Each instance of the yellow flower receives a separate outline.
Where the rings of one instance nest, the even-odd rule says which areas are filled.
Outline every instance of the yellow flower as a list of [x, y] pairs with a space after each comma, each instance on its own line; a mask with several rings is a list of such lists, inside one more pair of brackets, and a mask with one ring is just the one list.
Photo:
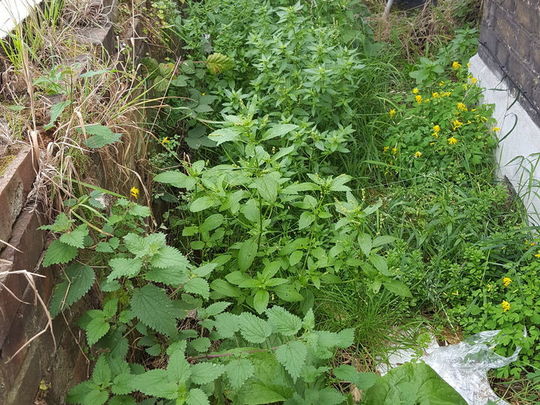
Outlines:
[[468, 111], [467, 106], [465, 104], [460, 102], [461, 103], [457, 103], [457, 109], [460, 111]]
[[454, 145], [458, 143], [458, 139], [454, 137], [452, 137], [448, 139], [448, 143], [451, 145]]
[[395, 116], [397, 112], [396, 111], [395, 109], [391, 109], [390, 111], [389, 109], [389, 115], [391, 118]]
[[440, 82], [439, 83], [440, 88], [441, 87], [445, 85], [445, 83], [446, 82], [442, 81]]
[[169, 138], [168, 137], [164, 137], [161, 142], [162, 145], [165, 145], [171, 142]]
[[439, 125], [435, 125], [434, 127], [433, 125], [433, 130], [435, 133], [439, 133], [441, 129]]
[[415, 155], [414, 153], [415, 158], [418, 158], [422, 156], [422, 152], [418, 151], [416, 153], [415, 151]]
[[529, 246], [530, 245], [531, 246], [535, 246], [538, 244], [535, 242], [530, 242]]
[[433, 92], [432, 95], [433, 98], [440, 98], [440, 94], [437, 92]]
[[387, 152], [390, 148], [389, 146], [385, 146], [383, 149], [383, 152]]
[[504, 277], [502, 280], [502, 283], [504, 287], [508, 287], [512, 282], [512, 279], [508, 277]]
[[458, 120], [453, 120], [455, 121], [452, 121], [454, 131], [455, 130], [461, 127], [462, 125], [463, 127], [463, 123], [462, 122]]
[[433, 142], [430, 142], [429, 145], [431, 146], [433, 146], [437, 143]]
[[536, 254], [535, 253], [535, 257], [540, 258], [540, 252]]
[[491, 129], [495, 132], [498, 132], [502, 129], [498, 127], [495, 127]]
[[417, 95], [416, 94], [415, 99], [417, 103], [421, 103], [422, 101], [422, 97], [421, 95]]
[[467, 63], [466, 67], [467, 65], [467, 68], [469, 68], [471, 67], [471, 63], [469, 63], [471, 62]]
[[511, 307], [510, 303], [508, 301], [504, 300], [501, 302], [501, 306], [503, 310], [503, 312], [504, 312], [508, 311]]
[[442, 95], [440, 96], [444, 97], [448, 97], [452, 95], [452, 92], [444, 92], [440, 94]]
[[473, 85], [477, 83], [478, 81], [478, 79], [472, 76], [470, 78], [471, 85], [472, 83]]
[[392, 153], [393, 154], [397, 154], [398, 150], [395, 146], [394, 149], [393, 147], [391, 151]]
[[459, 62], [455, 61], [452, 64], [452, 69], [457, 70], [461, 68], [462, 66]]
[[132, 187], [130, 190], [130, 194], [133, 198], [137, 199], [140, 193], [140, 190], [136, 187]]
[[418, 88], [414, 88], [413, 90], [412, 88], [412, 93], [415, 94], [419, 94], [419, 89]]

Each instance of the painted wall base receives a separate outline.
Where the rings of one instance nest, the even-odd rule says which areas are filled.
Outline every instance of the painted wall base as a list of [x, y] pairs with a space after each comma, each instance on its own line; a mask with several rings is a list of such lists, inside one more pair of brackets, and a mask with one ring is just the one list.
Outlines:
[[32, 13], [31, 12], [34, 7], [44, 0], [0, 0], [0, 39], [4, 38], [21, 22]]
[[497, 133], [500, 141], [499, 145], [496, 151], [496, 158], [499, 165], [498, 176], [508, 179], [523, 202], [529, 216], [530, 225], [540, 225], [540, 127], [536, 125], [528, 113], [516, 99], [516, 95], [502, 78], [502, 74], [489, 67], [477, 54], [470, 61], [470, 73], [478, 79], [478, 85], [485, 89], [483, 103], [495, 105], [494, 117], [497, 121], [497, 126], [502, 129]]

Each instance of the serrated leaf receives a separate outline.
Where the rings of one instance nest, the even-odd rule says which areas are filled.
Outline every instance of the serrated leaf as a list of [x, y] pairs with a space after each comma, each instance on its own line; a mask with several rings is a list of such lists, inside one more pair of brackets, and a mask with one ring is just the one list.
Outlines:
[[243, 312], [239, 317], [240, 332], [244, 339], [251, 343], [262, 343], [271, 335], [272, 331], [270, 324], [266, 321], [250, 313]]
[[108, 264], [112, 268], [112, 272], [108, 275], [107, 279], [110, 281], [123, 277], [127, 277], [129, 278], [138, 275], [142, 267], [142, 260], [138, 259], [119, 258], [115, 258], [110, 260]]
[[154, 181], [162, 183], [171, 185], [178, 188], [184, 188], [188, 190], [192, 190], [197, 183], [197, 179], [196, 179], [178, 171], [166, 171], [155, 176]]
[[57, 264], [65, 264], [71, 261], [77, 256], [78, 252], [77, 248], [64, 243], [59, 240], [56, 240], [51, 243], [47, 249], [43, 262], [43, 266], [46, 267]]
[[193, 278], [188, 281], [184, 286], [184, 290], [187, 292], [199, 295], [206, 299], [210, 298], [209, 297], [209, 292], [210, 288], [208, 283], [205, 279], [201, 278]]
[[187, 273], [177, 268], [167, 268], [163, 269], [155, 268], [157, 269], [152, 269], [144, 274], [144, 278], [147, 280], [152, 281], [159, 283], [163, 283], [170, 286], [177, 287], [184, 283], [188, 281], [188, 277]]
[[267, 290], [262, 290], [258, 289], [253, 298], [253, 308], [260, 314], [265, 311], [268, 305], [270, 295]]
[[302, 229], [306, 228], [312, 224], [315, 220], [315, 216], [312, 212], [306, 211], [300, 215], [300, 216], [298, 224], [298, 229]]
[[191, 381], [196, 384], [201, 385], [207, 384], [213, 382], [222, 375], [225, 371], [225, 366], [208, 362], [200, 363], [191, 366]]
[[173, 399], [177, 399], [177, 384], [173, 383], [168, 380], [168, 371], [161, 369], [154, 369], [138, 375], [133, 376], [133, 387], [144, 394], [160, 398]]
[[85, 404], [85, 398], [92, 390], [99, 389], [95, 384], [90, 381], [85, 381], [73, 387], [68, 391], [67, 396], [67, 403], [72, 404]]
[[74, 221], [68, 218], [68, 217], [65, 213], [61, 213], [55, 218], [55, 222], [51, 225], [46, 225], [39, 227], [39, 229], [44, 230], [48, 230], [54, 232], [64, 232], [70, 229], [71, 225]]
[[226, 365], [226, 374], [231, 385], [235, 389], [239, 389], [250, 377], [254, 375], [255, 368], [249, 359], [237, 359], [233, 360]]
[[202, 353], [207, 351], [211, 345], [210, 339], [209, 339], [205, 337], [201, 337], [190, 341], [190, 343], [191, 347], [198, 352]]
[[223, 128], [210, 133], [208, 136], [209, 139], [215, 142], [218, 146], [226, 142], [233, 141], [240, 137], [241, 133], [239, 129], [231, 128]]
[[252, 264], [257, 253], [258, 246], [257, 242], [253, 237], [243, 242], [240, 246], [238, 253], [238, 263], [240, 271], [244, 271], [248, 269]]
[[185, 357], [183, 350], [175, 350], [170, 357], [167, 369], [168, 374], [170, 379], [176, 383], [181, 384], [187, 382], [191, 375], [191, 367]]
[[194, 388], [189, 391], [188, 396], [186, 402], [187, 405], [210, 405], [210, 403], [208, 397], [205, 392], [198, 388]]
[[231, 305], [231, 303], [223, 301], [219, 301], [221, 302], [216, 302], [212, 304], [206, 308], [204, 310], [205, 317], [210, 317], [215, 316], [221, 313]]
[[221, 279], [217, 279], [212, 281], [211, 286], [212, 290], [221, 295], [228, 297], [239, 297], [243, 294], [240, 289], [232, 285], [226, 281]]
[[272, 328], [275, 333], [279, 333], [285, 336], [291, 336], [295, 335], [299, 331], [302, 326], [302, 321], [299, 317], [295, 315], [290, 313], [283, 308], [278, 306], [274, 306], [266, 311], [267, 316], [270, 324]]
[[253, 183], [253, 185], [257, 190], [262, 198], [267, 201], [271, 203], [275, 202], [277, 198], [279, 185], [278, 180], [280, 176], [279, 173], [273, 172], [264, 175], [256, 179]]
[[230, 313], [223, 313], [215, 316], [215, 322], [214, 326], [215, 326], [217, 332], [221, 338], [233, 338], [235, 333], [240, 330], [240, 328], [238, 316]]
[[130, 393], [134, 391], [135, 389], [132, 384], [133, 375], [128, 373], [123, 373], [118, 375], [114, 378], [113, 383], [111, 387], [112, 392], [117, 395], [125, 395]]
[[305, 345], [301, 342], [297, 341], [293, 341], [281, 346], [276, 349], [276, 357], [279, 362], [283, 365], [294, 381], [299, 377], [305, 364], [306, 359], [307, 355], [307, 349]]
[[151, 260], [151, 266], [159, 268], [178, 268], [183, 270], [187, 270], [189, 266], [189, 263], [186, 257], [177, 249], [171, 246], [163, 246], [159, 251]]
[[348, 328], [350, 329], [345, 329], [337, 333], [337, 338], [335, 342], [335, 346], [339, 347], [344, 349], [350, 347], [354, 342], [354, 329], [352, 328]]
[[102, 337], [106, 335], [110, 328], [110, 324], [102, 317], [98, 317], [91, 320], [86, 326], [86, 333], [88, 345], [91, 346], [98, 342]]
[[111, 370], [106, 358], [103, 354], [98, 359], [94, 367], [92, 374], [92, 382], [98, 385], [105, 385], [111, 382]]
[[176, 317], [177, 311], [173, 303], [166, 294], [164, 290], [153, 285], [149, 284], [134, 291], [131, 301], [132, 310], [135, 316], [144, 324], [160, 333], [170, 336], [176, 334], [177, 330]]
[[56, 286], [53, 293], [49, 306], [49, 309], [52, 317], [56, 317], [61, 311], [68, 308], [85, 295], [90, 289], [94, 283], [95, 279], [95, 274], [93, 268], [78, 263], [74, 263], [65, 269], [66, 280]]
[[121, 396], [116, 396], [110, 399], [107, 405], [137, 405], [134, 399], [130, 396], [124, 395], [119, 395]]
[[103, 391], [98, 388], [96, 388], [88, 393], [85, 397], [84, 400], [84, 405], [102, 405], [106, 403], [109, 397], [109, 393], [105, 391]]

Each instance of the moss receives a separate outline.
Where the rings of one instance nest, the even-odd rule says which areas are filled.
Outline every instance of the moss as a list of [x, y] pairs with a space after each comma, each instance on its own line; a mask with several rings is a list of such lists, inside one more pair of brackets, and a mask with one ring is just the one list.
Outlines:
[[3, 176], [4, 172], [6, 171], [10, 164], [16, 157], [16, 155], [5, 155], [7, 156], [0, 157], [0, 176]]

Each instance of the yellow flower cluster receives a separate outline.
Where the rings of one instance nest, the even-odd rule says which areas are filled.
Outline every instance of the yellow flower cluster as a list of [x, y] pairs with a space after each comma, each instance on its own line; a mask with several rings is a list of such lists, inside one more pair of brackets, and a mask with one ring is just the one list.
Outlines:
[[439, 92], [433, 92], [432, 94], [432, 98], [440, 98], [441, 96]]
[[439, 136], [439, 132], [441, 131], [441, 127], [439, 125], [435, 125], [434, 127], [433, 125], [433, 131], [432, 136], [436, 138], [440, 137]]
[[164, 137], [161, 141], [161, 144], [165, 146], [165, 145], [170, 143], [171, 142], [169, 138], [168, 137]]
[[391, 109], [390, 111], [389, 109], [389, 113], [388, 111], [390, 117], [393, 118], [396, 114], [397, 113], [395, 109]]
[[463, 123], [462, 122], [458, 120], [454, 120], [453, 122], [452, 120], [453, 130], [455, 130], [461, 127], [462, 125], [463, 127]]
[[458, 139], [454, 137], [452, 137], [448, 139], [448, 143], [451, 145], [454, 145], [458, 143]]
[[452, 64], [452, 69], [457, 70], [459, 70], [462, 66], [459, 62], [455, 61]]
[[422, 152], [418, 151], [416, 153], [415, 151], [414, 157], [417, 158], [421, 157], [422, 156]]
[[508, 277], [504, 277], [502, 280], [502, 283], [504, 287], [508, 287], [512, 282], [512, 279]]
[[495, 127], [491, 129], [495, 132], [498, 132], [502, 129], [498, 127]]
[[501, 302], [501, 306], [504, 313], [505, 312], [509, 310], [510, 310], [511, 306], [511, 305], [508, 301], [504, 300]]
[[417, 103], [422, 103], [422, 99], [423, 99], [421, 95], [417, 95], [416, 94], [415, 99]]
[[459, 102], [461, 103], [457, 103], [457, 109], [460, 111], [468, 111], [467, 106], [463, 103]]
[[415, 94], [419, 94], [419, 89], [418, 88], [414, 88], [413, 90], [412, 88], [412, 93]]
[[140, 190], [136, 187], [132, 187], [130, 190], [130, 194], [133, 198], [137, 199], [140, 193]]

